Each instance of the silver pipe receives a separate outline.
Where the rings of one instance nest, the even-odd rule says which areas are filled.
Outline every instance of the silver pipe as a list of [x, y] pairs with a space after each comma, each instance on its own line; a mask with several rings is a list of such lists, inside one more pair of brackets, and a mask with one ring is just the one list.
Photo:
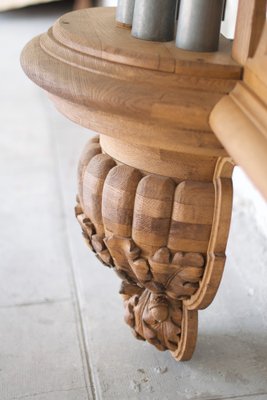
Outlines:
[[116, 12], [116, 17], [117, 25], [127, 27], [125, 28], [129, 28], [132, 26], [133, 14], [134, 10], [135, 0], [118, 0], [118, 2]]
[[221, 20], [224, 2], [224, 0], [181, 0], [180, 5], [176, 41], [176, 47], [187, 50], [203, 52], [212, 52], [218, 50]]
[[135, 4], [133, 20], [132, 33], [133, 36], [140, 39], [154, 41], [170, 41], [174, 39], [175, 13], [177, 0], [136, 0]]

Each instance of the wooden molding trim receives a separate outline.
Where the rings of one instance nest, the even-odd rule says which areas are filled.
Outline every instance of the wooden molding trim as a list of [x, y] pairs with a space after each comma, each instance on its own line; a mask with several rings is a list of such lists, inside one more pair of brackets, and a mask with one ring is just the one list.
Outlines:
[[214, 108], [210, 116], [210, 123], [214, 132], [227, 151], [238, 165], [242, 167], [267, 200], [267, 182], [266, 178], [267, 162], [267, 82], [266, 74], [267, 58], [266, 42], [267, 38], [267, 23], [265, 23], [265, 27], [257, 50], [253, 58], [248, 58], [244, 71], [244, 77], [243, 81], [237, 84], [230, 94], [222, 98]]

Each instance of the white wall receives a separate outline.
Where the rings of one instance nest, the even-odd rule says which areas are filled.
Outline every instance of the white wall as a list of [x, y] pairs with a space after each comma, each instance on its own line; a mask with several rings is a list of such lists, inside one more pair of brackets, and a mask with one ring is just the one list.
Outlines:
[[226, 37], [229, 39], [234, 39], [236, 21], [238, 8], [238, 0], [227, 0], [225, 14], [224, 21], [222, 22], [221, 29], [221, 33]]
[[237, 211], [242, 213], [249, 214], [255, 221], [257, 226], [263, 235], [267, 238], [267, 203], [266, 201], [252, 183], [240, 167], [236, 167], [234, 171], [233, 179], [234, 187], [234, 207]]
[[98, 0], [98, 6], [117, 6], [117, 0]]

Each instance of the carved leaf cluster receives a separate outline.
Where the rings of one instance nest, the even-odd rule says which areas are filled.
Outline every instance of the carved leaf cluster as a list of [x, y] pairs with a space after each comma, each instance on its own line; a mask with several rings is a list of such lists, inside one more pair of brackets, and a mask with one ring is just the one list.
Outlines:
[[75, 208], [75, 214], [78, 221], [82, 229], [82, 233], [86, 243], [90, 249], [94, 252], [99, 260], [105, 265], [109, 267], [113, 267], [114, 266], [112, 258], [104, 242], [104, 238], [96, 233], [96, 230], [93, 224], [88, 217], [84, 214], [81, 206], [79, 202]]
[[147, 289], [141, 288], [136, 285], [132, 285], [124, 281], [122, 285], [121, 292], [124, 298], [125, 310], [125, 321], [132, 329], [136, 338], [147, 341], [152, 344], [158, 349], [162, 351], [167, 350], [175, 351], [177, 348], [180, 340], [182, 319], [182, 301], [170, 299], [166, 295], [153, 293]]
[[154, 293], [162, 294], [163, 293], [169, 297], [176, 300], [185, 300], [194, 294], [197, 290], [199, 286], [199, 282], [203, 274], [205, 261], [203, 255], [199, 253], [186, 253], [178, 252], [173, 255], [167, 247], [160, 248], [151, 258], [146, 259], [141, 256], [141, 251], [134, 243], [132, 239], [114, 236], [103, 239], [114, 261], [115, 268], [120, 277], [126, 280], [130, 283], [134, 283], [138, 284]]

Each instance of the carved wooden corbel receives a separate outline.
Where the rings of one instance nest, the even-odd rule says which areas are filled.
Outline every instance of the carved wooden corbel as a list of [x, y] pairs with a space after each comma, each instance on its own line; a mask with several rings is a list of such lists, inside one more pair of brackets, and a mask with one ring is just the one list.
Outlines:
[[215, 294], [222, 275], [225, 258], [224, 251], [230, 219], [232, 193], [231, 178], [232, 164], [228, 158], [218, 158], [215, 169], [213, 182], [186, 180], [181, 182], [169, 177], [148, 173], [118, 162], [102, 151], [97, 137], [89, 141], [81, 157], [78, 171], [79, 193], [77, 197], [76, 215], [81, 227], [86, 242], [104, 265], [112, 268], [122, 280], [121, 293], [125, 307], [125, 321], [131, 327], [135, 337], [141, 340], [146, 340], [160, 350], [170, 350], [177, 360], [185, 360], [191, 357], [195, 347], [197, 335], [197, 310], [206, 306], [210, 303]]
[[[227, 104], [241, 116], [236, 121], [250, 121], [246, 126], [249, 133], [258, 132], [258, 148], [265, 149], [264, 135], [266, 100], [263, 74], [265, 70], [266, 46], [263, 40], [254, 60], [249, 58], [245, 72], [244, 83], [236, 85], [242, 78], [243, 68], [236, 60], [246, 60], [256, 46], [260, 31], [255, 28], [257, 20], [262, 24], [266, 1], [251, 0], [251, 7], [246, 7], [247, 2], [241, 0], [234, 50], [235, 60], [231, 56], [231, 42], [221, 37], [218, 52], [209, 54], [184, 51], [176, 48], [174, 42], [154, 43], [134, 39], [129, 31], [115, 26], [115, 9], [95, 8], [69, 13], [60, 18], [48, 32], [33, 39], [24, 49], [21, 60], [25, 72], [34, 82], [47, 91], [58, 109], [74, 122], [100, 133], [100, 137], [89, 140], [81, 156], [78, 171], [78, 191], [76, 213], [86, 242], [104, 265], [113, 269], [122, 280], [121, 293], [125, 308], [125, 320], [137, 338], [148, 341], [160, 350], [169, 350], [177, 360], [189, 360], [196, 345], [198, 311], [208, 306], [214, 298], [221, 279], [225, 262], [225, 251], [232, 209], [232, 177], [233, 163], [222, 143], [238, 162], [247, 163], [241, 146], [235, 146], [234, 135], [229, 139], [228, 126], [239, 126], [229, 120]], [[266, 161], [259, 157], [259, 168], [247, 168], [255, 178], [255, 171], [263, 172]], [[250, 28], [247, 43], [243, 47], [242, 35], [248, 20]], [[250, 134], [251, 152], [255, 147], [255, 135]], [[249, 98], [256, 112], [257, 118], [250, 114]], [[216, 137], [210, 125], [210, 114], [212, 124], [220, 142]], [[242, 137], [243, 131], [235, 137]]]

